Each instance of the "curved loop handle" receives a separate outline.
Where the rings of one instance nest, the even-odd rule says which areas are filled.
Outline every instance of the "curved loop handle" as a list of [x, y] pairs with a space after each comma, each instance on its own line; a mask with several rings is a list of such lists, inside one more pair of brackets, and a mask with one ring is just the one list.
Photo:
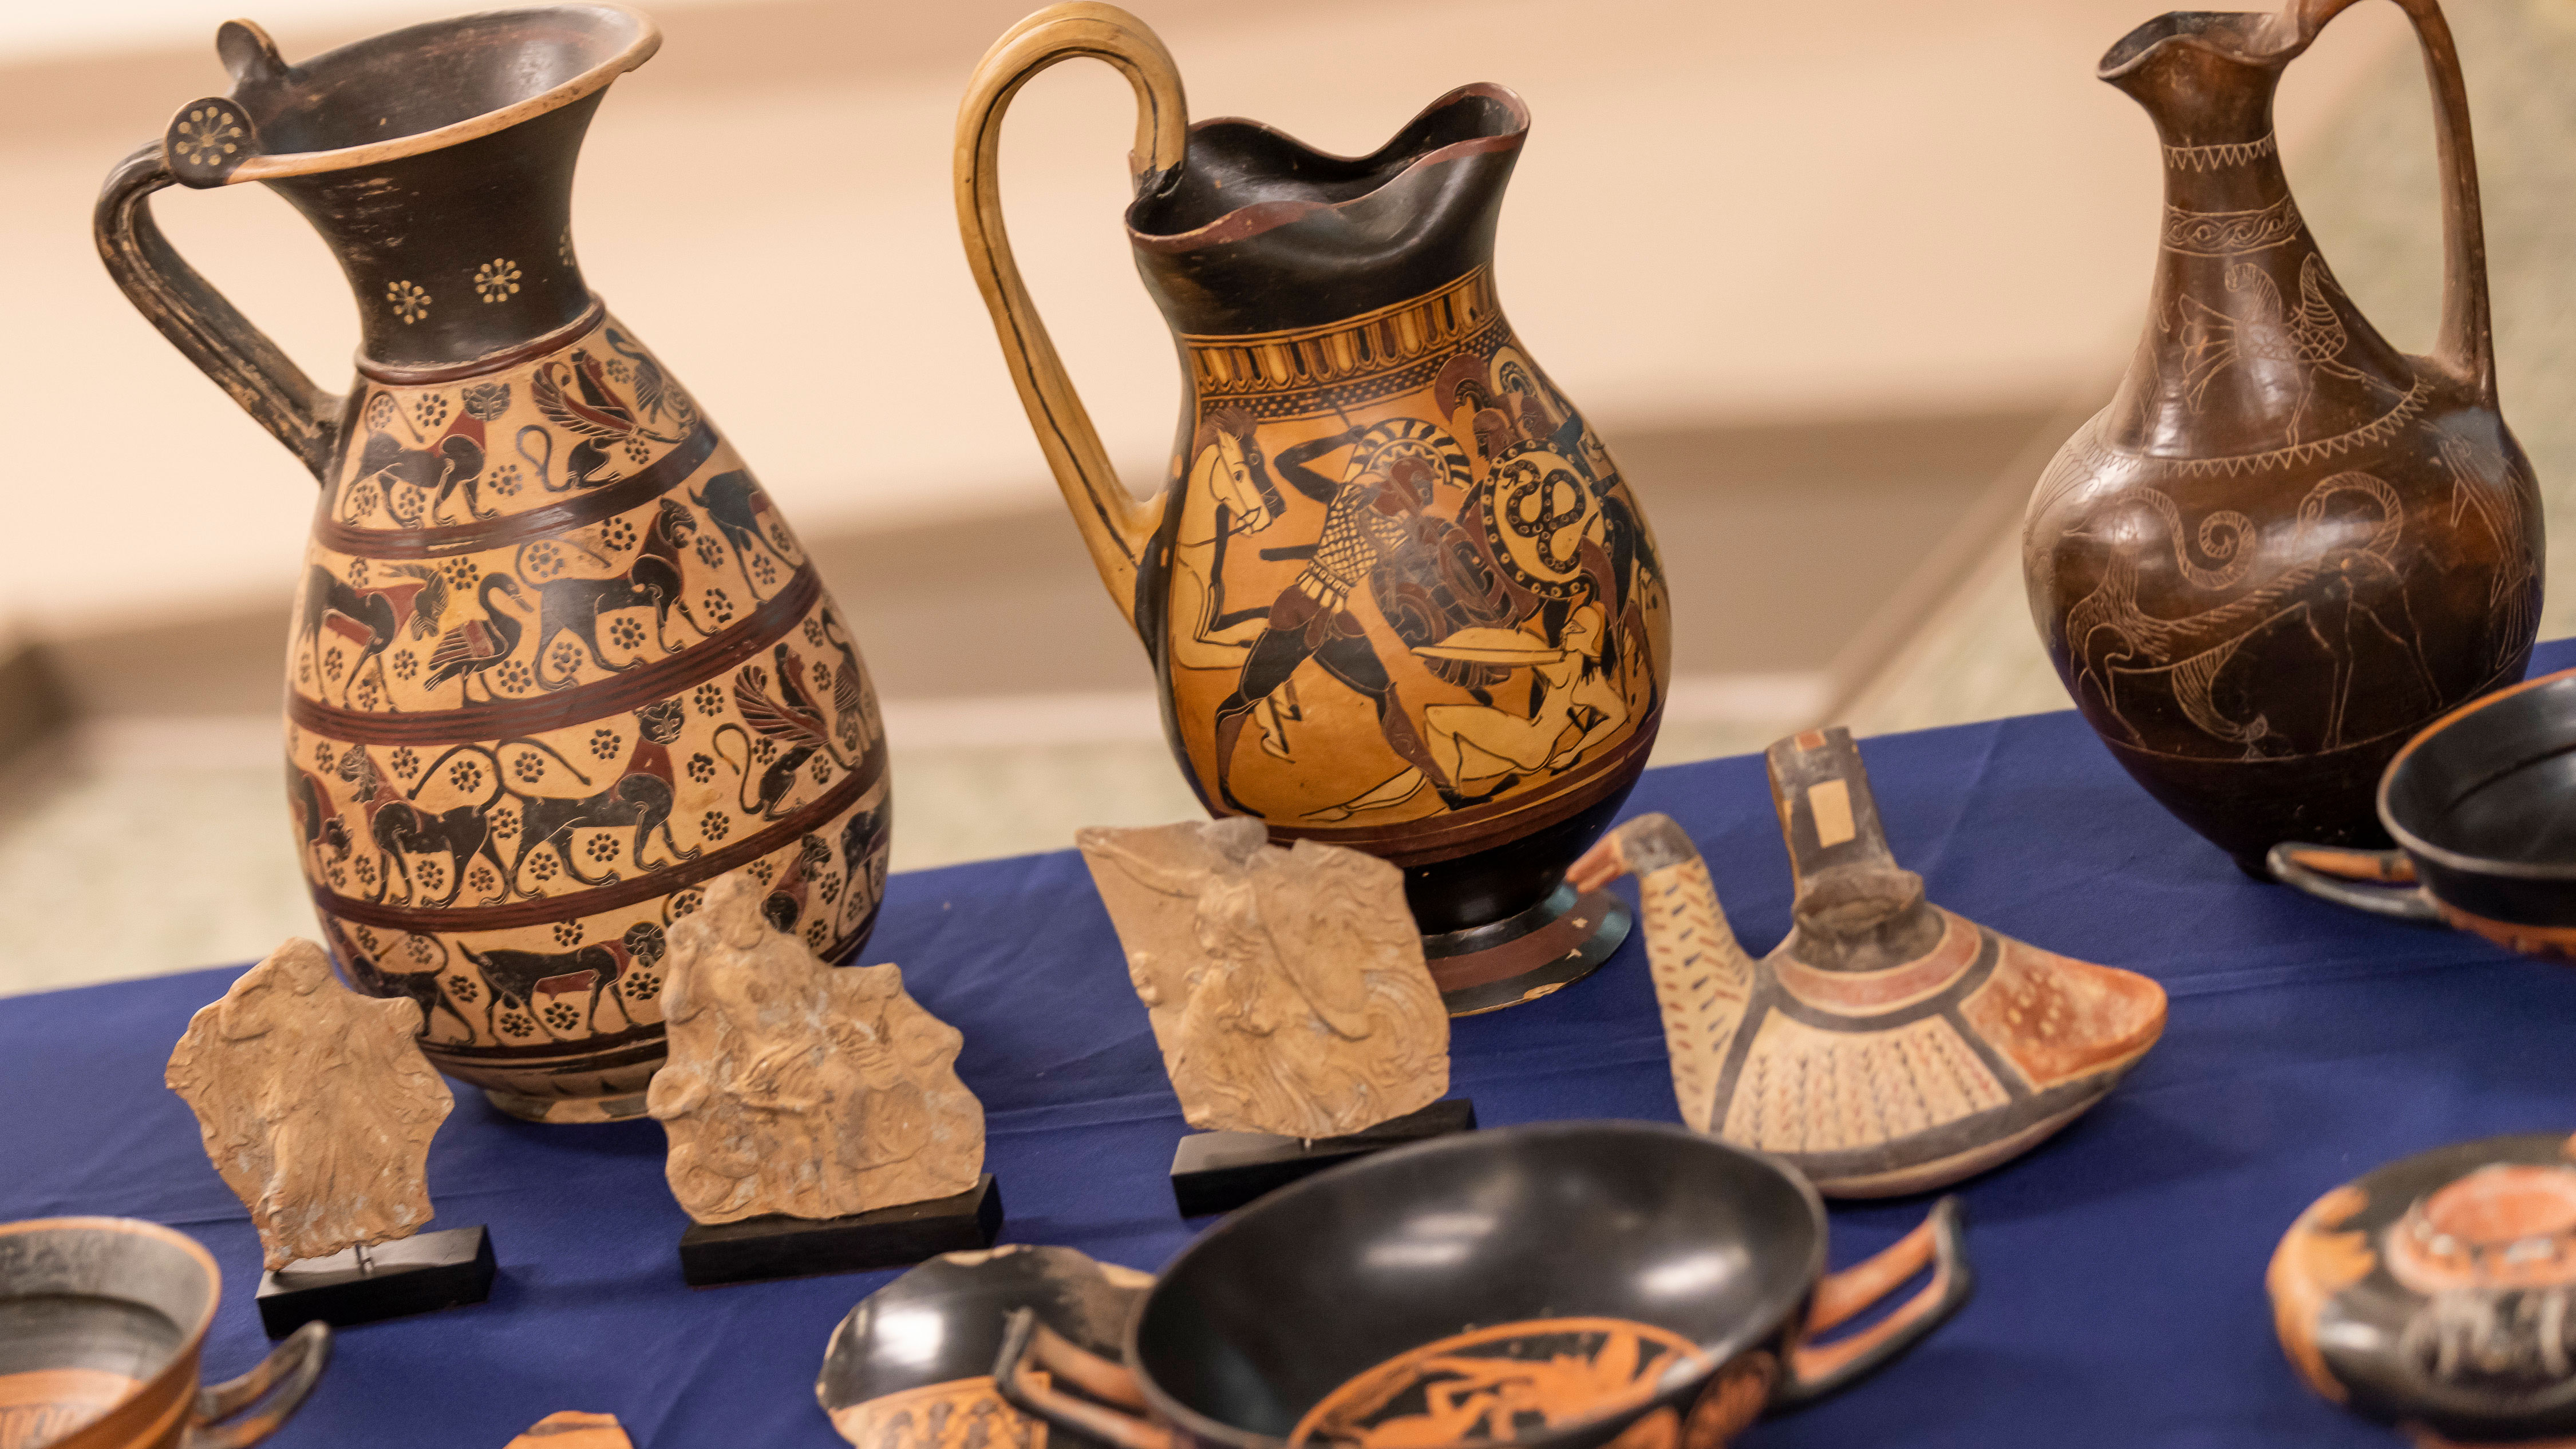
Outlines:
[[955, 188], [961, 238], [1035, 432], [1109, 592], [1133, 623], [1136, 575], [1153, 530], [1153, 519], [1120, 482], [1021, 279], [1006, 234], [999, 185], [998, 158], [1003, 117], [1016, 93], [1041, 70], [1082, 55], [1106, 61], [1128, 76], [1138, 101], [1138, 124], [1130, 164], [1139, 196], [1161, 191], [1178, 176], [1186, 148], [1187, 108], [1178, 72], [1155, 34], [1127, 11], [1102, 3], [1065, 3], [1041, 9], [1007, 31], [980, 61], [961, 104], [955, 142]]
[[[1000, 1394], [1015, 1407], [1061, 1429], [1094, 1437], [1121, 1449], [1174, 1449], [1171, 1432], [1139, 1416], [1146, 1404], [1132, 1372], [1063, 1338], [1038, 1320], [1034, 1309], [1022, 1308], [1011, 1313], [993, 1373]], [[1051, 1385], [1050, 1376], [1064, 1379], [1097, 1398], [1135, 1412], [1126, 1413], [1064, 1393]]]
[[[2480, 190], [2464, 81], [2452, 35], [2437, 0], [2393, 0], [2406, 12], [2418, 35], [2434, 105], [2437, 156], [2443, 182], [2444, 288], [2435, 360], [2474, 388], [2489, 409], [2497, 405], [2490, 304]], [[2296, 20], [2302, 42], [2312, 39], [2324, 24], [2359, 0], [2296, 0]]]
[[[328, 1324], [318, 1320], [306, 1323], [276, 1347], [258, 1366], [236, 1379], [201, 1390], [181, 1449], [246, 1449], [265, 1440], [291, 1418], [311, 1392], [330, 1357], [332, 1338]], [[227, 1424], [218, 1422], [232, 1418], [265, 1398], [256, 1413]]]
[[175, 183], [163, 142], [155, 141], [132, 154], [107, 177], [94, 213], [94, 237], [108, 271], [136, 308], [183, 353], [304, 463], [317, 479], [325, 481], [341, 433], [344, 399], [323, 390], [176, 253], [153, 221], [148, 204], [151, 194]]
[[1965, 1256], [1961, 1233], [1961, 1207], [1957, 1197], [1943, 1197], [1918, 1228], [1875, 1256], [1822, 1280], [1813, 1295], [1803, 1336], [1824, 1332], [1860, 1314], [1930, 1265], [1931, 1280], [1886, 1318], [1864, 1330], [1827, 1345], [1802, 1344], [1792, 1351], [1770, 1402], [1769, 1413], [1801, 1407], [1847, 1388], [1904, 1353], [1965, 1304], [1973, 1289], [1973, 1273]]
[[2320, 899], [2387, 918], [2437, 924], [2441, 922], [2440, 910], [2417, 883], [2412, 861], [2401, 851], [2361, 851], [2282, 841], [2267, 852], [2267, 865], [2274, 879]]

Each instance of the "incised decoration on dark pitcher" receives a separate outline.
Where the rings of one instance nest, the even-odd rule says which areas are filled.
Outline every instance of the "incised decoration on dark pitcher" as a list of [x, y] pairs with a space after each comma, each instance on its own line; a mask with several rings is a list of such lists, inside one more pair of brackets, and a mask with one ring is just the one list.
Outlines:
[[2147, 108], [2163, 140], [2166, 207], [2147, 330], [2117, 396], [2062, 449], [2032, 497], [2023, 541], [2032, 616], [2075, 702], [2121, 763], [2167, 807], [2259, 875], [2263, 851], [2284, 837], [2339, 845], [2376, 838], [2370, 795], [2382, 766], [2409, 734], [2456, 703], [2521, 676], [2540, 617], [2541, 522], [2535, 478], [2497, 409], [2477, 186], [2463, 90], [2449, 35], [2433, 0], [2401, 0], [2420, 29], [2435, 90], [2445, 193], [2447, 271], [2442, 332], [2432, 356], [2399, 354], [2350, 303], [2306, 227], [2280, 168], [2270, 106], [2282, 70], [2350, 0], [2304, 0], [2278, 15], [2178, 13], [2147, 23], [2104, 56], [2099, 75]]

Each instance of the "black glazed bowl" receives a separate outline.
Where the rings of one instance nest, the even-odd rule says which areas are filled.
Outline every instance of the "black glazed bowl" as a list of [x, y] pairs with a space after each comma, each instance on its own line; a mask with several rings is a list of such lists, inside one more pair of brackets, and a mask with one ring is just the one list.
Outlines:
[[[1963, 1302], [1970, 1284], [1949, 1199], [1905, 1243], [1822, 1284], [1827, 1228], [1820, 1198], [1803, 1177], [1773, 1159], [1673, 1125], [1608, 1122], [1539, 1124], [1444, 1138], [1350, 1162], [1262, 1199], [1199, 1237], [1155, 1281], [1126, 1336], [1126, 1366], [1089, 1361], [1023, 1319], [995, 1369], [1011, 1402], [1135, 1449], [1397, 1439], [1419, 1445], [1492, 1438], [1585, 1449], [1649, 1419], [1707, 1449], [1769, 1407], [1800, 1403], [1842, 1387], [1899, 1353]], [[1833, 1345], [1807, 1348], [1803, 1337], [1851, 1316], [1928, 1265], [1933, 1281], [1882, 1323]], [[1023, 1375], [1031, 1364], [1145, 1415], [1109, 1423], [1090, 1405]]]
[[2377, 814], [2399, 849], [2372, 853], [2284, 842], [2270, 852], [2271, 873], [2311, 894], [2392, 918], [2447, 923], [2521, 952], [2576, 956], [2576, 669], [2547, 675], [2474, 700], [2433, 722], [2408, 742], [2388, 764], [2378, 787]]
[[2519, 1443], [2543, 1449], [2576, 1434], [2576, 1198], [2576, 1137], [2537, 1132], [2452, 1144], [2382, 1165], [2317, 1200], [2286, 1233], [2266, 1274], [2278, 1333], [2289, 1362], [2322, 1397], [2367, 1417], [2406, 1427], [2420, 1444]]
[[[1029, 1308], [1054, 1331], [1095, 1352], [1114, 1354], [1151, 1276], [1097, 1260], [1068, 1247], [1008, 1245], [988, 1250], [941, 1255], [911, 1269], [860, 1302], [835, 1328], [816, 1385], [817, 1400], [846, 1440], [873, 1449], [890, 1441], [910, 1449], [991, 1449], [1026, 1449], [1034, 1428], [996, 1397], [990, 1373], [1010, 1313]], [[1068, 1436], [1076, 1446], [1095, 1442], [1077, 1433]]]

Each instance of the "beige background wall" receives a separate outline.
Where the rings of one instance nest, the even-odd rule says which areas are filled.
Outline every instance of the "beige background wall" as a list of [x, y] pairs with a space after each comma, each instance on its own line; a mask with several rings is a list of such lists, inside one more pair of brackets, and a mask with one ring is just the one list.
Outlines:
[[[2154, 230], [2158, 170], [2144, 118], [2089, 74], [2096, 55], [2151, 9], [2132, 0], [1865, 0], [1824, 9], [1724, 0], [1232, 4], [1141, 0], [1182, 64], [1196, 115], [1252, 114], [1330, 149], [1366, 150], [1449, 85], [1494, 78], [1524, 91], [1537, 123], [1505, 216], [1498, 271], [1522, 334], [1609, 437], [1712, 421], [1946, 413], [2028, 405], [2096, 367], [2139, 303]], [[690, 382], [808, 533], [967, 516], [1028, 505], [1049, 492], [955, 241], [948, 158], [955, 99], [980, 49], [1028, 0], [905, 6], [803, 2], [667, 8], [664, 53], [611, 92], [583, 164], [576, 236], [595, 285]], [[9, 512], [27, 547], [0, 569], [0, 612], [51, 633], [284, 597], [310, 500], [291, 463], [124, 306], [92, 256], [85, 217], [99, 176], [186, 99], [222, 88], [206, 8], [186, 42], [0, 67], [1, 391], [19, 417]], [[1004, 157], [1021, 260], [1110, 445], [1140, 489], [1156, 480], [1179, 387], [1167, 340], [1134, 281], [1119, 231], [1128, 97], [1105, 68], [1077, 64], [1040, 79], [1015, 110]], [[248, 189], [166, 195], [157, 208], [179, 247], [328, 385], [347, 378], [352, 310], [319, 244], [275, 197]], [[2374, 6], [2341, 23], [2295, 77], [2283, 120], [2293, 148], [2390, 31]], [[383, 5], [334, 24], [308, 0], [276, 32], [290, 57], [439, 8]], [[186, 7], [150, 0], [156, 41]]]
[[[1131, 0], [1178, 56], [1198, 115], [1249, 114], [1331, 149], [1365, 151], [1451, 85], [1497, 79], [1528, 96], [1536, 124], [1503, 218], [1499, 278], [1521, 334], [1622, 455], [1674, 572], [1677, 678], [1656, 760], [1743, 750], [1810, 723], [1899, 654], [1918, 682], [1882, 720], [1929, 701], [1946, 718], [2055, 704], [2012, 609], [1943, 606], [2012, 521], [2047, 452], [2104, 393], [2133, 339], [2156, 232], [2159, 168], [2145, 118], [2091, 75], [2100, 51], [2155, 10], [2152, 0], [1850, 0], [1828, 8], [1728, 1]], [[1076, 825], [1167, 821], [1197, 812], [1161, 747], [1143, 661], [1073, 545], [955, 243], [948, 160], [955, 99], [983, 46], [1034, 0], [905, 5], [706, 0], [658, 10], [667, 46], [610, 94], [577, 188], [576, 231], [592, 281], [699, 393], [798, 525], [858, 628], [885, 696], [899, 792], [897, 868], [1064, 845]], [[0, 992], [248, 958], [311, 926], [277, 793], [277, 660], [311, 495], [284, 454], [128, 309], [91, 253], [87, 212], [100, 176], [187, 100], [223, 88], [210, 37], [225, 11], [182, 0], [94, 0], [0, 19], [0, 385], [15, 420], [0, 582], [0, 753], [54, 728], [0, 771]], [[1140, 489], [1157, 481], [1179, 387], [1168, 340], [1135, 281], [1120, 233], [1129, 98], [1106, 70], [1069, 65], [1024, 94], [1005, 142], [1006, 188], [1021, 259], [1110, 445]], [[346, 382], [353, 310], [321, 246], [274, 196], [250, 189], [165, 196], [163, 224], [199, 266], [329, 386]], [[2293, 73], [2281, 115], [2287, 162], [2306, 202], [2319, 141], [2353, 136], [2345, 102], [2420, 108], [2392, 6], [2354, 10]], [[289, 57], [440, 12], [395, 0], [293, 0], [266, 15]], [[2429, 211], [2421, 135], [2403, 132], [2351, 175], [2404, 179], [2391, 209]], [[2382, 315], [2376, 279], [2345, 274], [2365, 310]], [[1927, 644], [1924, 619], [1962, 621]]]

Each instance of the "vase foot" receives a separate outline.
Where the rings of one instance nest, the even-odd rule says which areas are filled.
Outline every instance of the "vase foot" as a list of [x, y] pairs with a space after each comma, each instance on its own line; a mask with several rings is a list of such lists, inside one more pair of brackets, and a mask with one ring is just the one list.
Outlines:
[[1607, 891], [1583, 893], [1563, 883], [1538, 905], [1498, 922], [1422, 938], [1427, 963], [1451, 1017], [1479, 1014], [1535, 1000], [1590, 974], [1611, 955], [1628, 934], [1633, 920], [1627, 904]]
[[616, 1122], [646, 1115], [646, 1094], [641, 1091], [626, 1095], [597, 1098], [571, 1098], [543, 1097], [486, 1088], [484, 1094], [494, 1107], [516, 1118], [550, 1124], [582, 1124]]

